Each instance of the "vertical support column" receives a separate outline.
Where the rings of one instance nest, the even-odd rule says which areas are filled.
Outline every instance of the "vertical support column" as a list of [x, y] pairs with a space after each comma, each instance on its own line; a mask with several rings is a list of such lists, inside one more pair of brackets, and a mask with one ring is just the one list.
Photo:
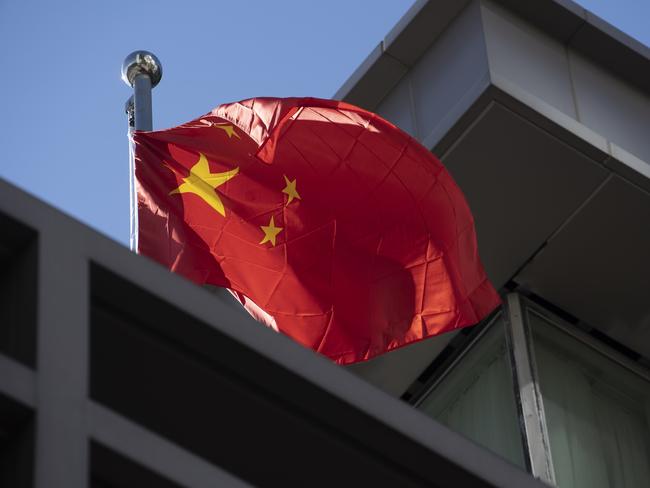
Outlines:
[[89, 284], [88, 267], [78, 229], [68, 225], [64, 219], [56, 219], [58, 227], [50, 226], [42, 231], [39, 237], [38, 317], [36, 411], [35, 488], [82, 488], [88, 485], [88, 428], [87, 415]]
[[553, 485], [556, 484], [542, 399], [529, 345], [530, 341], [525, 323], [520, 297], [518, 293], [512, 293], [507, 296], [507, 314], [506, 318], [508, 347], [510, 352], [511, 360], [517, 383], [520, 408], [523, 415], [525, 440], [529, 464], [531, 468], [533, 476]]

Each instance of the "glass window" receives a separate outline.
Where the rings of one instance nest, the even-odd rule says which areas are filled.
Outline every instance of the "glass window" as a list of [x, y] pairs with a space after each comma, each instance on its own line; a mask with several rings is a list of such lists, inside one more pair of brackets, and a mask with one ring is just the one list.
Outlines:
[[513, 378], [506, 346], [503, 319], [499, 317], [489, 325], [489, 329], [465, 354], [424, 399], [418, 407], [427, 414], [477, 443], [493, 451], [516, 465], [525, 466], [523, 450], [513, 386]]
[[529, 309], [528, 316], [548, 431], [552, 457], [557, 483], [560, 488], [626, 488], [647, 486], [650, 479], [650, 433], [649, 429], [650, 383], [640, 375], [553, 325], [549, 320]]

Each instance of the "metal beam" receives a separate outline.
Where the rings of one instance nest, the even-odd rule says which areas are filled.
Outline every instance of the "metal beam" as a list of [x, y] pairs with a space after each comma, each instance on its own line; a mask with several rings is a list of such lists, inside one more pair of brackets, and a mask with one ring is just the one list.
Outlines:
[[519, 406], [523, 416], [524, 438], [529, 465], [534, 476], [552, 485], [556, 484], [542, 399], [529, 346], [529, 338], [526, 327], [519, 295], [516, 293], [512, 293], [507, 296], [507, 313], [506, 317], [508, 345], [513, 369], [517, 383]]

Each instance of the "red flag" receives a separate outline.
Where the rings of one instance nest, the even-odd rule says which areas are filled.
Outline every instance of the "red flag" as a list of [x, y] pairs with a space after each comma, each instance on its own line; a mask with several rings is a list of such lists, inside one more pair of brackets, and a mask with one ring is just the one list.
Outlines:
[[168, 130], [135, 133], [136, 176], [138, 184], [139, 252], [198, 283], [227, 287], [258, 305], [258, 317], [266, 312], [279, 331], [341, 364], [359, 362], [423, 338], [477, 323], [499, 305], [499, 297], [487, 279], [478, 256], [473, 220], [462, 193], [439, 161], [418, 142], [379, 116], [342, 102], [308, 98], [260, 98], [224, 105], [189, 123]]

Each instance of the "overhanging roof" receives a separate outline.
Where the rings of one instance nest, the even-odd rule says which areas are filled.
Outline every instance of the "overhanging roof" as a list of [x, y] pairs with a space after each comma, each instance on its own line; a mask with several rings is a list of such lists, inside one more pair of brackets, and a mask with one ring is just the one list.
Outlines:
[[[631, 37], [571, 0], [495, 0], [500, 4], [542, 30], [644, 91], [650, 94], [650, 48]], [[413, 66], [461, 11], [469, 4], [471, 0], [418, 0], [398, 22], [334, 95], [334, 99], [342, 99], [372, 110], [409, 68]]]

